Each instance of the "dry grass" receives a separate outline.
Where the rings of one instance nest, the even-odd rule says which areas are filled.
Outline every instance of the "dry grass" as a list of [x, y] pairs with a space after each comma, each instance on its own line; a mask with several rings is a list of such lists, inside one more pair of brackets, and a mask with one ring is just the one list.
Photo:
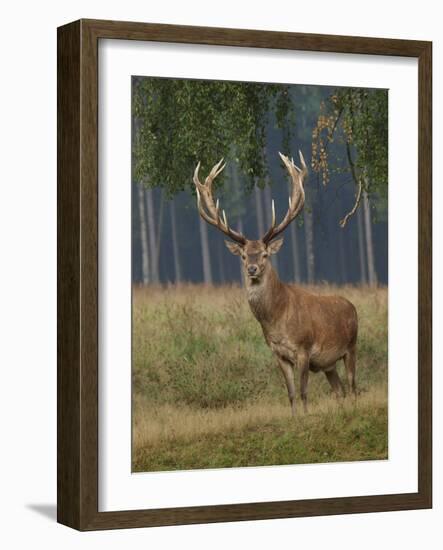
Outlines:
[[[134, 449], [147, 448], [153, 448], [157, 445], [175, 441], [190, 442], [196, 438], [217, 434], [244, 430], [261, 425], [266, 425], [276, 421], [299, 422], [301, 418], [291, 419], [290, 408], [286, 402], [252, 403], [244, 407], [228, 406], [222, 409], [198, 409], [190, 407], [182, 407], [169, 404], [154, 407], [140, 396], [135, 396], [134, 407], [133, 445]], [[333, 395], [328, 395], [311, 406], [307, 415], [300, 412], [302, 419], [309, 421], [323, 415], [334, 415], [344, 411], [357, 413], [361, 410], [374, 409], [382, 407], [386, 404], [386, 386], [380, 386], [367, 393], [363, 394], [355, 401], [351, 398], [338, 401]]]
[[[317, 286], [313, 290], [320, 293], [339, 293], [352, 301], [358, 310], [360, 321], [358, 348], [357, 380], [361, 393], [356, 403], [350, 398], [339, 404], [331, 394], [323, 374], [311, 374], [308, 391], [310, 409], [308, 415], [300, 415], [295, 421], [290, 417], [285, 386], [272, 354], [264, 342], [260, 327], [250, 312], [242, 289], [237, 286], [215, 288], [198, 285], [183, 285], [164, 288], [134, 288], [133, 381], [133, 467], [136, 471], [308, 462], [381, 458], [387, 456], [387, 289]], [[338, 367], [343, 379], [343, 367]]]

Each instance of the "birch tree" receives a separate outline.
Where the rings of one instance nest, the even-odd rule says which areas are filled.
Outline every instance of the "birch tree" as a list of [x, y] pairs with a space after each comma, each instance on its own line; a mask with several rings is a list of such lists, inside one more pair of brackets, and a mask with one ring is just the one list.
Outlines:
[[362, 285], [367, 285], [366, 264], [365, 234], [364, 229], [362, 211], [360, 208], [357, 213], [357, 225], [358, 247], [359, 255], [360, 277], [360, 281]]
[[201, 245], [202, 257], [203, 280], [205, 284], [212, 284], [213, 281], [212, 276], [211, 262], [210, 258], [209, 243], [208, 233], [207, 229], [207, 225], [205, 221], [199, 216], [199, 228]]
[[372, 228], [368, 195], [366, 191], [363, 191], [363, 206], [364, 220], [366, 240], [366, 251], [368, 271], [368, 281], [370, 286], [375, 286], [377, 283], [377, 276], [375, 266], [374, 249], [372, 232]]
[[304, 221], [305, 242], [306, 248], [306, 258], [307, 280], [308, 284], [313, 284], [315, 281], [315, 264], [314, 245], [313, 214], [312, 209], [308, 203], [308, 196], [307, 194], [303, 211]]
[[145, 203], [144, 196], [145, 192], [144, 188], [140, 185], [138, 185], [138, 196], [139, 218], [140, 241], [141, 245], [142, 263], [142, 281], [145, 285], [150, 282], [149, 259], [149, 254], [147, 234], [147, 229], [145, 209]]
[[301, 281], [300, 259], [298, 238], [297, 233], [297, 224], [293, 222], [290, 226], [291, 243], [291, 247], [293, 264], [293, 278], [296, 283], [300, 283]]
[[171, 231], [173, 252], [174, 264], [175, 283], [180, 283], [182, 279], [181, 269], [180, 254], [179, 249], [177, 227], [176, 214], [175, 203], [171, 200], [169, 203], [170, 218], [171, 224]]
[[262, 201], [262, 197], [261, 192], [257, 184], [254, 188], [254, 193], [255, 205], [256, 215], [257, 231], [257, 235], [263, 235], [265, 232], [263, 212]]
[[158, 261], [156, 229], [154, 200], [153, 195], [153, 191], [151, 188], [147, 188], [145, 192], [147, 219], [148, 236], [150, 256], [150, 262], [149, 262], [151, 274], [150, 278], [152, 283], [157, 284], [159, 283], [159, 278]]

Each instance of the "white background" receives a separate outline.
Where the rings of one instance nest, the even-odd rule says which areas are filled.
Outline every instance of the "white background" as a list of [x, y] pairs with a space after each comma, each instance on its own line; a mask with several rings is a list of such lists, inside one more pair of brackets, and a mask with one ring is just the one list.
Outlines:
[[[133, 548], [200, 548], [300, 546], [351, 549], [439, 547], [441, 543], [441, 522], [443, 518], [441, 463], [443, 458], [442, 406], [438, 399], [443, 384], [439, 366], [442, 349], [441, 285], [435, 285], [434, 400], [434, 433], [435, 487], [434, 510], [210, 525], [81, 534], [55, 524], [56, 406], [56, 209], [56, 26], [83, 17], [294, 31], [434, 40], [434, 152], [434, 182], [442, 181], [442, 165], [436, 154], [443, 149], [441, 128], [442, 66], [443, 42], [436, 2], [382, 2], [360, 3], [355, 14], [352, 7], [355, 3], [338, 0], [302, 4], [275, 0], [271, 3], [226, 1], [221, 4], [173, 0], [157, 3], [81, 0], [70, 6], [43, 0], [37, 3], [19, 2], [3, 6], [2, 53], [2, 85], [0, 89], [1, 171], [0, 229], [1, 241], [0, 332], [0, 362], [2, 377], [0, 400], [1, 425], [1, 542], [8, 548], [34, 547], [57, 548], [94, 548], [100, 543], [115, 549], [129, 544]], [[442, 280], [442, 222], [435, 216], [435, 281]], [[434, 212], [441, 213], [443, 205], [442, 186], [434, 185]]]
[[[267, 51], [255, 49], [144, 43], [112, 40], [100, 44], [99, 171], [99, 232], [99, 363], [99, 462], [100, 466], [99, 507], [101, 511], [252, 502], [410, 492], [417, 492], [417, 239], [417, 127], [411, 127], [408, 117], [417, 120], [417, 61], [412, 59]], [[131, 188], [121, 182], [129, 181], [131, 170], [131, 78], [133, 74], [198, 78], [306, 82], [318, 84], [389, 88], [389, 270], [390, 278], [389, 299], [389, 460], [342, 464], [302, 465], [259, 468], [231, 468], [185, 472], [153, 472], [131, 475]], [[405, 323], [405, 295], [410, 306], [410, 319]], [[403, 192], [402, 201], [396, 199]]]

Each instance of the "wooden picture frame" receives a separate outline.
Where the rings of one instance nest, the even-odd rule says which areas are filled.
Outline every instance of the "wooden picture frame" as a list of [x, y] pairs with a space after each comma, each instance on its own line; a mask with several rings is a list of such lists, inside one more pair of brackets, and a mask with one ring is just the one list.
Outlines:
[[[432, 159], [432, 46], [430, 42], [402, 40], [183, 26], [92, 20], [80, 20], [61, 27], [58, 31], [58, 430], [58, 522], [80, 530], [89, 530], [248, 520], [428, 508], [432, 507], [432, 375], [431, 371], [432, 331], [432, 220], [431, 216], [432, 196], [431, 181]], [[418, 121], [419, 243], [419, 262], [418, 455], [418, 491], [414, 493], [288, 501], [107, 512], [98, 512], [98, 186], [98, 43], [100, 39], [116, 39], [263, 48], [418, 58], [419, 117]]]

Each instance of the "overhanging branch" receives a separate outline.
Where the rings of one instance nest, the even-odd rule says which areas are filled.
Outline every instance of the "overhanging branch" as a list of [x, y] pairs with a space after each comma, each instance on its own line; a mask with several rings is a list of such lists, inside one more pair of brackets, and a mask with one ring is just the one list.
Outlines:
[[361, 200], [362, 190], [363, 187], [362, 182], [362, 178], [357, 176], [356, 170], [354, 162], [352, 158], [350, 147], [348, 141], [346, 144], [346, 148], [348, 160], [350, 167], [352, 176], [357, 186], [358, 184], [358, 190], [355, 202], [353, 208], [340, 220], [339, 224], [341, 228], [344, 228], [349, 218], [353, 216], [357, 210]]

